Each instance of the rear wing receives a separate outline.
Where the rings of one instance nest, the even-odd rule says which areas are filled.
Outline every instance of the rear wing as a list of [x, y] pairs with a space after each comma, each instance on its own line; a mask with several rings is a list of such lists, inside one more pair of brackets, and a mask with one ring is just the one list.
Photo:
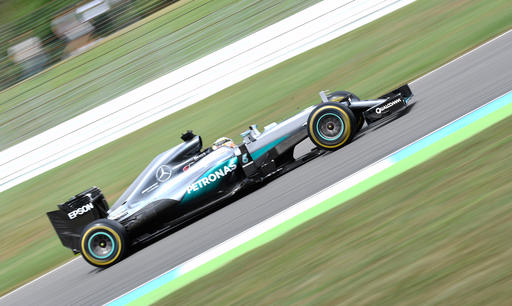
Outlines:
[[56, 206], [60, 209], [54, 211], [48, 212], [47, 215], [59, 238], [64, 246], [69, 248], [75, 253], [80, 252], [80, 240], [82, 229], [94, 220], [107, 217], [108, 204], [100, 189], [96, 187], [92, 187], [76, 195], [64, 203]]

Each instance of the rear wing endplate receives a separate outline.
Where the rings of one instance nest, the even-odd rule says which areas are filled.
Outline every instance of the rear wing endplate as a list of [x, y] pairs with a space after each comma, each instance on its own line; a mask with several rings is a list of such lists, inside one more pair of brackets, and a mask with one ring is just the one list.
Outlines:
[[59, 209], [54, 211], [48, 212], [47, 215], [59, 238], [64, 246], [69, 248], [77, 254], [80, 250], [80, 238], [83, 228], [95, 220], [107, 217], [108, 205], [100, 189], [96, 187], [92, 187], [76, 195], [64, 203], [57, 205]]

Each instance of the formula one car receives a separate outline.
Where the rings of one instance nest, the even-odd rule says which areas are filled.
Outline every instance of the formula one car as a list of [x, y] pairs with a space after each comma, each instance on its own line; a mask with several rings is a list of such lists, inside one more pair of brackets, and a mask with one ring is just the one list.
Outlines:
[[[230, 139], [224, 138], [202, 151], [202, 138], [189, 131], [182, 135], [182, 143], [158, 155], [123, 193], [110, 209], [102, 193], [96, 186], [76, 195], [66, 202], [58, 205], [58, 209], [47, 214], [63, 245], [76, 253], [80, 253], [87, 262], [98, 267], [107, 267], [119, 261], [133, 246], [174, 228], [216, 204], [236, 194], [247, 187], [284, 173], [328, 151], [336, 150], [346, 145], [359, 133], [365, 122], [370, 127], [389, 121], [405, 113], [411, 105], [412, 92], [407, 84], [374, 100], [361, 100], [351, 92], [337, 91], [332, 93], [320, 92], [322, 103], [310, 107], [282, 122], [270, 124], [260, 133], [254, 125], [241, 134], [243, 142], [236, 146]], [[308, 137], [317, 148], [298, 158], [294, 158], [294, 147]]]

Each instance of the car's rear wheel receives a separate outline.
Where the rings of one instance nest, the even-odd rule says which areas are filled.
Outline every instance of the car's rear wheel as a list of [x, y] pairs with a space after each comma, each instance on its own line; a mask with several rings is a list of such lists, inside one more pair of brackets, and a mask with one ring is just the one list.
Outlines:
[[355, 129], [357, 124], [356, 119], [352, 111], [346, 106], [342, 104], [329, 102], [318, 105], [310, 114], [307, 122], [309, 139], [319, 148], [332, 151], [340, 148], [350, 142], [356, 131]]
[[127, 238], [126, 231], [122, 225], [115, 221], [107, 219], [98, 219], [85, 227], [82, 233], [80, 247], [81, 245], [81, 254], [86, 261], [95, 266], [105, 268], [114, 264], [122, 258], [126, 250]]

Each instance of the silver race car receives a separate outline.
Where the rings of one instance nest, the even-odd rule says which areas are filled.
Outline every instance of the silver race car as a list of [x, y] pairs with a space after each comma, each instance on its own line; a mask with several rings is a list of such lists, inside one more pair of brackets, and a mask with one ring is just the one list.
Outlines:
[[[368, 130], [403, 115], [410, 107], [412, 94], [409, 85], [405, 85], [374, 100], [361, 100], [355, 95], [347, 91], [319, 92], [322, 102], [306, 109], [282, 122], [269, 124], [260, 133], [254, 124], [242, 134], [243, 142], [237, 146], [229, 138], [221, 138], [214, 145], [203, 150], [201, 137], [189, 131], [182, 135], [182, 143], [160, 154], [148, 165], [110, 208], [101, 192], [96, 186], [76, 195], [47, 214], [63, 245], [76, 253], [80, 253], [87, 262], [98, 267], [107, 267], [121, 260], [134, 246], [167, 232], [233, 196], [241, 191], [284, 173], [328, 151], [336, 150], [348, 144], [361, 130], [366, 121]], [[298, 158], [294, 158], [294, 147], [308, 137], [315, 146], [314, 150]]]

